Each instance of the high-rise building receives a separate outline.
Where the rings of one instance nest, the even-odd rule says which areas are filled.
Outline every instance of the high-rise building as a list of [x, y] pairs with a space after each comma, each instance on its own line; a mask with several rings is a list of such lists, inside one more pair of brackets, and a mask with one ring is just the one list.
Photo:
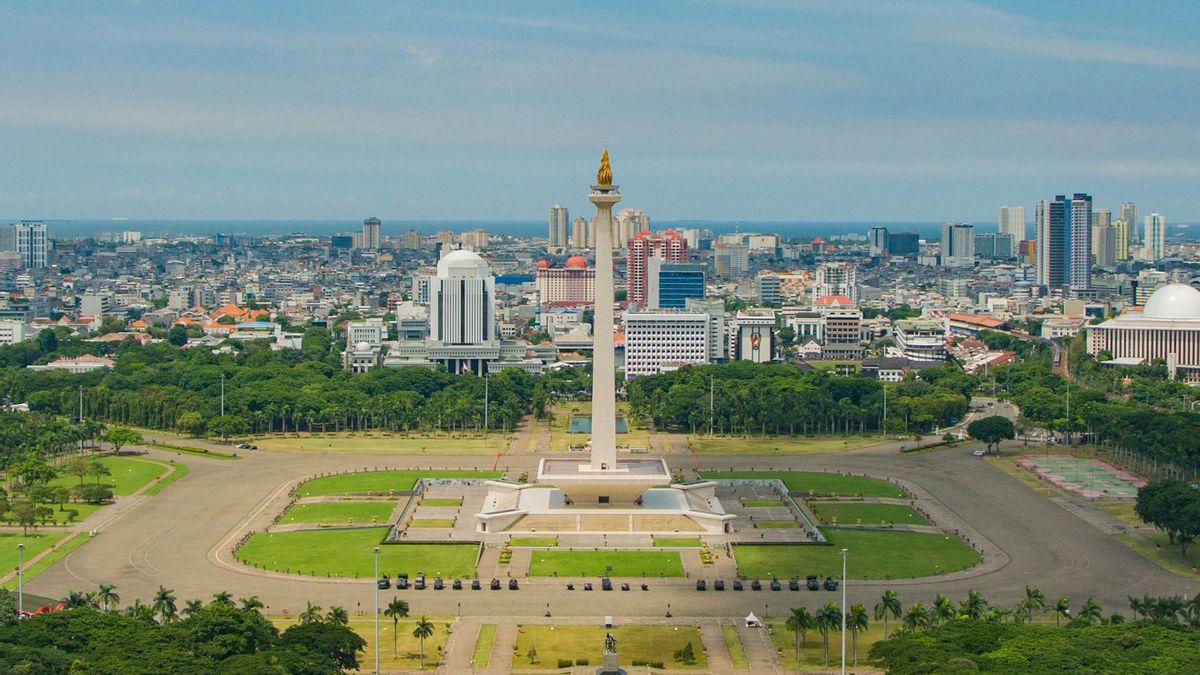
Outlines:
[[46, 223], [31, 221], [23, 221], [12, 226], [15, 243], [15, 250], [20, 254], [22, 266], [26, 268], [45, 268], [47, 264], [48, 238], [48, 229]]
[[565, 267], [560, 269], [550, 268], [548, 261], [538, 261], [535, 279], [535, 287], [539, 293], [540, 301], [544, 304], [558, 303], [587, 304], [593, 303], [595, 299], [595, 284], [596, 270], [588, 268], [585, 259], [581, 256], [572, 256], [566, 260]]
[[555, 204], [549, 211], [548, 249], [553, 252], [559, 252], [566, 249], [569, 244], [568, 234], [569, 220], [568, 209], [560, 204]]
[[494, 280], [486, 262], [476, 253], [466, 250], [455, 250], [444, 255], [438, 263], [436, 277], [432, 280], [430, 290], [430, 339], [448, 345], [490, 345], [499, 341], [496, 329], [496, 304]]
[[1153, 212], [1145, 217], [1144, 222], [1143, 245], [1143, 255], [1146, 261], [1156, 262], [1165, 257], [1165, 247], [1166, 227], [1165, 218], [1157, 212]]
[[876, 257], [884, 255], [888, 252], [889, 240], [888, 228], [881, 226], [874, 226], [869, 231], [868, 236], [869, 256]]
[[853, 263], [845, 262], [828, 262], [820, 264], [816, 269], [812, 289], [812, 300], [814, 304], [821, 298], [829, 296], [844, 296], [854, 303], [858, 302], [857, 268]]
[[1128, 229], [1128, 243], [1133, 244], [1140, 241], [1138, 230], [1137, 208], [1133, 202], [1123, 202], [1119, 208], [1119, 219], [1124, 221], [1127, 225]]
[[410, 229], [403, 234], [402, 248], [416, 250], [422, 248], [422, 236], [416, 229]]
[[942, 224], [940, 246], [941, 264], [945, 267], [968, 267], [974, 265], [975, 249], [975, 240], [974, 229], [971, 224], [946, 222]]
[[1111, 210], [1107, 209], [1097, 209], [1093, 211], [1092, 222], [1093, 226], [1098, 227], [1110, 227], [1112, 223]]
[[1092, 248], [1095, 266], [1102, 267], [1110, 267], [1114, 265], [1117, 259], [1116, 254], [1118, 229], [1111, 226], [1104, 226], [1092, 225]]
[[647, 260], [647, 309], [683, 309], [689, 298], [703, 298], [705, 294], [706, 265], [697, 263], [682, 263], [668, 262], [655, 256]]
[[577, 249], [583, 249], [588, 248], [589, 237], [588, 236], [588, 223], [583, 217], [578, 216], [572, 221], [570, 247]]
[[779, 305], [782, 301], [782, 281], [779, 275], [767, 272], [760, 272], [756, 279], [759, 302], [766, 305]]
[[749, 247], [743, 244], [726, 244], [716, 243], [714, 247], [714, 261], [715, 271], [717, 275], [732, 277], [744, 276], [749, 270]]
[[889, 232], [888, 237], [888, 253], [892, 256], [900, 256], [915, 255], [919, 253], [920, 241], [918, 233], [912, 232], [899, 232], [893, 233]]
[[359, 241], [359, 247], [364, 250], [378, 250], [380, 247], [380, 240], [381, 220], [375, 217], [371, 217], [364, 220]]
[[1016, 253], [1016, 242], [1013, 235], [1008, 232], [998, 232], [994, 233], [980, 233], [975, 235], [975, 253], [979, 258], [988, 259], [1008, 259], [1014, 257]]
[[1036, 268], [1036, 283], [1040, 286], [1048, 288], [1062, 288], [1070, 284], [1070, 250], [1069, 246], [1070, 226], [1067, 203], [1065, 195], [1057, 195], [1053, 201], [1042, 200], [1037, 203], [1035, 210], [1036, 242], [1036, 254], [1038, 261]]
[[768, 309], [738, 311], [731, 326], [730, 343], [730, 359], [735, 360], [746, 360], [758, 363], [765, 363], [773, 360], [775, 344], [774, 331], [776, 322], [775, 311]]
[[614, 234], [614, 249], [626, 246], [637, 233], [650, 230], [650, 223], [649, 218], [641, 208], [626, 207], [621, 209], [616, 216], [616, 224]]
[[1112, 225], [1116, 232], [1115, 257], [1118, 262], [1129, 259], [1129, 239], [1128, 234], [1129, 224], [1121, 218], [1113, 221]]
[[626, 277], [629, 302], [643, 308], [647, 307], [648, 294], [647, 287], [648, 262], [650, 258], [657, 258], [669, 262], [682, 263], [687, 261], [688, 253], [687, 244], [677, 232], [669, 229], [660, 234], [652, 234], [647, 230], [642, 230], [634, 235], [627, 245], [627, 264]]
[[484, 229], [481, 228], [464, 232], [460, 236], [460, 240], [463, 246], [475, 251], [479, 251], [487, 248], [490, 242], [490, 234]]
[[1026, 239], [1026, 212], [1024, 206], [1003, 206], [999, 208], [998, 219], [998, 233], [1004, 233], [1011, 234], [1014, 242], [1018, 243]]
[[1091, 263], [1092, 249], [1091, 245], [1092, 223], [1092, 197], [1084, 193], [1075, 193], [1070, 203], [1069, 246], [1070, 264], [1069, 277], [1071, 291], [1089, 290], [1091, 286]]

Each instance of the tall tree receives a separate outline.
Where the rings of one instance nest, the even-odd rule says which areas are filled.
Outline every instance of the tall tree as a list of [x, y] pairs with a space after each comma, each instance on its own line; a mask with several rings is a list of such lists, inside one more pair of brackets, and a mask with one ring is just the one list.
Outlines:
[[862, 603], [852, 605], [846, 619], [846, 623], [847, 629], [851, 632], [853, 645], [853, 662], [856, 667], [858, 664], [858, 658], [857, 637], [859, 633], [867, 630], [869, 625], [869, 618], [866, 609]]
[[420, 663], [422, 668], [424, 667], [424, 649], [423, 651], [424, 640], [432, 636], [434, 631], [434, 627], [432, 623], [427, 620], [423, 615], [416, 623], [412, 635], [419, 640]]
[[166, 589], [164, 586], [160, 585], [154, 596], [151, 606], [154, 615], [158, 616], [161, 623], [165, 624], [169, 623], [177, 618], [176, 598], [172, 589]]
[[398, 642], [398, 623], [400, 619], [408, 616], [409, 612], [409, 606], [407, 602], [395, 596], [388, 604], [384, 612], [385, 616], [392, 618], [394, 626], [393, 631], [393, 658], [397, 658]]
[[900, 619], [902, 612], [902, 607], [897, 593], [891, 589], [887, 589], [883, 594], [879, 603], [874, 606], [874, 618], [877, 620], [883, 620], [885, 629], [885, 640], [888, 635], [888, 621], [889, 615], [895, 619]]
[[110, 608], [120, 602], [120, 597], [117, 593], [113, 584], [107, 583], [101, 583], [98, 588], [98, 600], [102, 603], [104, 612], [108, 612]]
[[798, 608], [792, 608], [791, 612], [786, 621], [786, 628], [795, 634], [796, 662], [797, 669], [799, 669], [801, 662], [801, 650], [806, 632], [815, 627], [814, 618], [807, 608], [803, 607]]

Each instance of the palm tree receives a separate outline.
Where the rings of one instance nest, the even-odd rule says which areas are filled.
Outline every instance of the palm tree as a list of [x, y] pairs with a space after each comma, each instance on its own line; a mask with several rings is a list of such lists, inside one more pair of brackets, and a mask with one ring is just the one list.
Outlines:
[[960, 608], [963, 614], [972, 619], [978, 619], [982, 617], [987, 608], [988, 603], [977, 590], [971, 589], [968, 593], [968, 598], [960, 604]]
[[1188, 601], [1186, 610], [1189, 621], [1192, 625], [1197, 625], [1200, 620], [1200, 593], [1197, 593], [1192, 599]]
[[[983, 617], [987, 622], [999, 624], [999, 623], [1003, 623], [1004, 619], [1014, 614], [1014, 610], [1006, 607], [992, 607], [987, 610]], [[1019, 614], [1018, 612], [1016, 621], [1020, 620]]]
[[182, 613], [185, 617], [190, 618], [196, 615], [205, 608], [202, 600], [196, 599], [186, 601], [183, 611], [182, 609]]
[[1140, 617], [1144, 619], [1148, 618], [1149, 613], [1155, 604], [1155, 599], [1148, 594], [1144, 594], [1140, 599], [1132, 596], [1128, 596], [1130, 607], [1136, 617]]
[[857, 666], [858, 657], [857, 642], [857, 635], [861, 632], [867, 630], [869, 623], [869, 618], [867, 613], [863, 604], [860, 603], [852, 605], [847, 617], [846, 622], [847, 629], [851, 632], [853, 646], [854, 660], [854, 665]]
[[309, 624], [320, 623], [322, 620], [321, 612], [322, 608], [309, 601], [304, 611], [298, 615], [299, 624]]
[[387, 608], [384, 611], [385, 616], [392, 617], [394, 625], [393, 636], [394, 640], [393, 651], [393, 658], [397, 658], [398, 626], [398, 622], [400, 618], [408, 617], [409, 611], [409, 606], [407, 602], [395, 596], [388, 604]]
[[255, 594], [249, 597], [240, 599], [241, 609], [245, 611], [257, 611], [263, 609], [264, 605], [260, 599]]
[[824, 654], [824, 665], [828, 667], [829, 645], [829, 632], [840, 630], [841, 616], [841, 611], [834, 602], [830, 602], [815, 613], [814, 618], [815, 627], [821, 632], [823, 638]]
[[151, 607], [155, 615], [160, 618], [161, 623], [165, 624], [170, 622], [177, 617], [176, 599], [173, 593], [173, 589], [167, 589], [160, 585], [153, 599]]
[[1079, 614], [1076, 620], [1082, 624], [1089, 625], [1100, 621], [1102, 617], [1101, 605], [1093, 598], [1089, 597], [1080, 609]]
[[801, 661], [801, 650], [805, 635], [807, 631], [815, 627], [815, 623], [813, 615], [804, 607], [792, 608], [791, 613], [787, 619], [785, 624], [787, 629], [795, 633], [796, 637], [796, 663], [798, 669]]
[[1032, 622], [1032, 615], [1035, 610], [1042, 611], [1046, 608], [1046, 601], [1044, 593], [1039, 587], [1034, 587], [1026, 586], [1025, 591], [1026, 597], [1020, 604], [1019, 609], [1025, 612], [1027, 624]]
[[1186, 617], [1186, 612], [1187, 602], [1180, 596], [1174, 596], [1170, 597], [1161, 597], [1156, 599], [1149, 611], [1155, 621], [1163, 623], [1177, 623], [1180, 616]]
[[103, 611], [108, 612], [110, 608], [120, 602], [120, 597], [115, 591], [115, 585], [106, 583], [100, 583], [97, 596], [99, 600], [103, 605]]
[[125, 614], [130, 617], [151, 623], [155, 622], [155, 614], [152, 607], [145, 604], [138, 597], [134, 603], [125, 610]]
[[885, 639], [887, 638], [888, 632], [888, 615], [890, 614], [892, 618], [899, 619], [902, 613], [902, 609], [898, 595], [894, 590], [888, 589], [883, 594], [879, 603], [874, 606], [874, 618], [877, 620], [883, 620], [885, 625]]
[[1056, 619], [1056, 627], [1060, 625], [1060, 620], [1064, 618], [1070, 619], [1070, 600], [1066, 595], [1058, 599], [1052, 611], [1055, 613]]
[[931, 608], [929, 614], [929, 622], [933, 625], [939, 625], [955, 618], [956, 612], [953, 601], [939, 592], [936, 596], [934, 605]]
[[434, 631], [434, 627], [432, 623], [428, 621], [424, 615], [416, 623], [412, 635], [419, 639], [420, 659], [420, 664], [423, 669], [424, 663], [424, 656], [423, 647], [424, 639], [432, 636]]
[[929, 612], [918, 602], [912, 605], [903, 617], [903, 624], [906, 629], [910, 631], [915, 631], [920, 628], [927, 626], [929, 623]]
[[76, 591], [69, 591], [68, 596], [62, 599], [63, 606], [68, 609], [91, 607], [88, 596], [84, 592]]
[[220, 591], [213, 594], [213, 599], [211, 604], [218, 605], [223, 605], [232, 607], [234, 604], [232, 595], [226, 591]]
[[343, 626], [348, 625], [349, 619], [346, 610], [340, 606], [332, 606], [325, 618], [326, 623]]

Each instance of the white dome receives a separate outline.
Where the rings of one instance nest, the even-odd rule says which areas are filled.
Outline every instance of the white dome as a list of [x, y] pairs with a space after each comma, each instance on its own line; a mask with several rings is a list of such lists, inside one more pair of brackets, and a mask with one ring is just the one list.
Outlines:
[[487, 262], [475, 252], [465, 249], [457, 249], [444, 254], [437, 264], [437, 275], [441, 278], [480, 278], [490, 276], [489, 268]]
[[367, 352], [371, 351], [371, 345], [366, 341], [361, 341], [356, 344], [355, 350], [361, 352]]
[[1149, 298], [1144, 307], [1143, 316], [1147, 318], [1164, 319], [1179, 319], [1200, 320], [1200, 291], [1189, 285], [1176, 283], [1165, 286], [1155, 291]]

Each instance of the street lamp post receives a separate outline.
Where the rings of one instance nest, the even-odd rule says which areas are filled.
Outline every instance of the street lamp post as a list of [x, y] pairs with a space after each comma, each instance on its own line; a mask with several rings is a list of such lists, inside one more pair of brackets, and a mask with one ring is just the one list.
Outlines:
[[374, 557], [375, 579], [374, 627], [375, 641], [375, 672], [377, 675], [380, 671], [380, 654], [379, 649], [380, 639], [379, 616], [379, 555], [380, 551], [379, 547], [374, 547], [373, 551]]
[[845, 675], [846, 671], [846, 616], [847, 608], [846, 604], [847, 600], [846, 580], [847, 574], [847, 559], [848, 549], [844, 548], [841, 551], [843, 565], [842, 576], [841, 638], [841, 674]]
[[23, 617], [23, 554], [24, 544], [20, 542], [17, 546], [18, 554], [18, 618]]

